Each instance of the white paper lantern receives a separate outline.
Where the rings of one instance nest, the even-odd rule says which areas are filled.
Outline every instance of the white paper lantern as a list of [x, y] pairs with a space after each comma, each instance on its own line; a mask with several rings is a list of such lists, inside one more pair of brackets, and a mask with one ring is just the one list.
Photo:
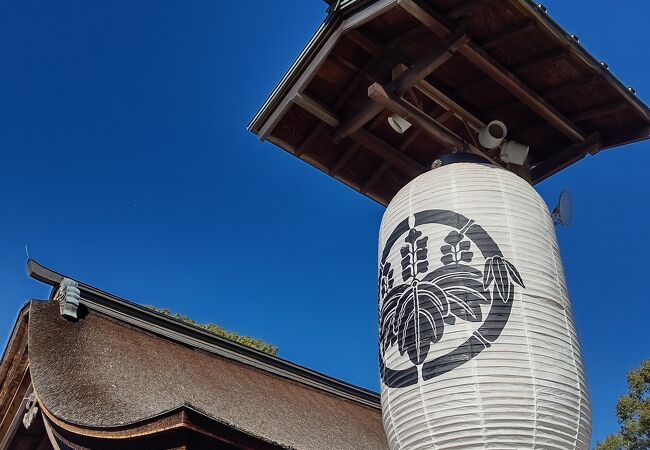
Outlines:
[[392, 200], [383, 217], [379, 240], [379, 291], [381, 391], [384, 424], [391, 450], [438, 449], [589, 449], [591, 431], [591, 412], [583, 364], [552, 219], [543, 200], [526, 181], [500, 167], [472, 162], [457, 162], [434, 169], [409, 182]]

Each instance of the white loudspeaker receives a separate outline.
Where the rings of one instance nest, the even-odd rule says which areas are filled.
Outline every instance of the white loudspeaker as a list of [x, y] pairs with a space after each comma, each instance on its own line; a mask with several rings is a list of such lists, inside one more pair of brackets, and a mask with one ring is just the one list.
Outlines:
[[529, 146], [513, 141], [506, 141], [502, 146], [500, 154], [500, 158], [503, 162], [510, 163], [518, 165], [523, 165], [528, 155], [529, 151]]
[[389, 125], [397, 132], [401, 134], [405, 132], [409, 128], [410, 128], [412, 124], [402, 117], [396, 114], [392, 114], [394, 115], [389, 116], [388, 121]]
[[491, 149], [495, 148], [500, 145], [506, 136], [507, 132], [507, 127], [503, 122], [496, 120], [489, 122], [480, 132], [478, 138], [479, 142], [484, 148]]

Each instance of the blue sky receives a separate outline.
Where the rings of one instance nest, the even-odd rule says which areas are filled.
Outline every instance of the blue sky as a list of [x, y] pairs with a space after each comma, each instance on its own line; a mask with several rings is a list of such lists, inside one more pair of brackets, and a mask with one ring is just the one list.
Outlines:
[[[244, 127], [325, 16], [325, 4], [319, 0], [253, 1], [114, 1], [110, 2], [9, 0], [0, 5], [0, 214], [0, 335], [8, 337], [19, 307], [30, 297], [47, 298], [48, 288], [26, 277], [25, 243], [32, 257], [56, 270], [142, 304], [154, 304], [270, 341], [281, 348], [280, 356], [367, 388], [378, 389], [376, 337], [376, 239], [383, 208], [270, 144], [261, 142]], [[650, 248], [645, 233], [650, 226], [648, 174], [650, 142], [603, 152], [584, 160], [537, 187], [551, 206], [560, 190], [568, 188], [574, 195], [574, 224], [558, 232], [592, 394], [595, 440], [617, 429], [614, 408], [617, 396], [625, 390], [625, 372], [650, 355], [647, 333], [650, 304], [644, 255]], [[642, 99], [650, 100], [650, 61], [643, 57], [650, 43], [646, 29], [650, 2], [628, 0], [623, 8], [605, 0], [573, 1], [547, 0], [548, 11], [625, 82], [634, 86]]]

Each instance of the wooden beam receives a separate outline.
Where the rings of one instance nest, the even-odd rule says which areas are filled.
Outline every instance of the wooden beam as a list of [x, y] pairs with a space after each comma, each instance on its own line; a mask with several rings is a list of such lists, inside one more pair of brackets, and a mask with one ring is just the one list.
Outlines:
[[435, 50], [419, 59], [410, 67], [404, 71], [389, 84], [388, 89], [392, 92], [398, 95], [403, 95], [419, 81], [423, 79], [434, 71], [452, 57], [456, 51], [457, 51], [469, 42], [469, 38], [464, 29], [460, 29], [448, 39], [442, 42]]
[[[568, 137], [575, 142], [581, 142], [587, 139], [584, 133], [551, 105], [518, 78], [510, 71], [504, 67], [477, 45], [471, 41], [458, 50], [461, 54], [491, 77], [497, 82]], [[445, 24], [436, 17], [426, 11], [424, 7], [419, 7], [415, 17], [438, 34]], [[403, 0], [408, 3], [415, 4], [414, 0]], [[451, 29], [447, 28], [449, 34]]]
[[571, 116], [571, 120], [575, 122], [579, 122], [591, 119], [608, 115], [622, 110], [628, 107], [630, 105], [625, 101], [617, 101], [598, 107], [592, 109], [586, 110]]
[[516, 26], [496, 35], [485, 41], [480, 44], [482, 48], [486, 49], [494, 47], [499, 45], [515, 37], [525, 33], [532, 30], [536, 28], [536, 24], [534, 20], [530, 19], [524, 21]]
[[302, 108], [319, 118], [322, 121], [333, 127], [337, 127], [340, 123], [335, 113], [332, 109], [305, 93], [300, 93], [295, 95], [293, 101]]
[[300, 144], [294, 151], [293, 154], [298, 157], [300, 157], [307, 151], [313, 140], [317, 136], [325, 130], [327, 126], [324, 122], [320, 122], [319, 124], [315, 126], [306, 138]]
[[[568, 53], [566, 49], [561, 49], [548, 52], [524, 62], [516, 67], [512, 69], [512, 73], [518, 76], [527, 71], [537, 67], [551, 64], [566, 57]], [[488, 75], [488, 76], [474, 80], [460, 87], [456, 92], [459, 94], [464, 93], [481, 88], [487, 88], [496, 81], [492, 76]]]
[[[563, 84], [549, 89], [541, 93], [541, 95], [545, 100], [549, 101], [555, 98], [558, 98], [574, 92], [579, 89], [595, 84], [598, 80], [598, 75], [591, 75], [584, 78]], [[507, 111], [520, 107], [522, 104], [519, 100], [515, 100], [495, 106], [486, 112], [486, 117], [493, 117], [498, 114]]]
[[445, 15], [449, 20], [453, 20], [469, 14], [493, 0], [467, 0], [467, 1], [445, 13]]
[[426, 167], [402, 153], [398, 150], [364, 128], [358, 130], [350, 137], [369, 150], [407, 173], [411, 176], [415, 177], [426, 171]]
[[426, 133], [441, 143], [459, 149], [466, 147], [473, 153], [483, 156], [493, 163], [498, 164], [491, 156], [464, 139], [453, 131], [440, 124], [434, 119], [404, 99], [396, 95], [386, 91], [381, 85], [375, 83], [369, 87], [368, 92], [369, 97], [381, 104], [388, 110], [405, 118], [406, 120], [419, 127]]
[[615, 146], [620, 146], [629, 144], [650, 139], [650, 126], [644, 128], [639, 131], [635, 131], [627, 134], [615, 140], [611, 139], [607, 140], [603, 143], [602, 149], [606, 149]]
[[[444, 92], [423, 79], [416, 84], [415, 88], [423, 94], [446, 109], [453, 111], [458, 118], [462, 120], [467, 121], [469, 126], [475, 130], [480, 130], [484, 125], [484, 121], [468, 110], [463, 106]], [[366, 47], [373, 50], [375, 58], [385, 57], [392, 62], [398, 61], [394, 66], [401, 66], [404, 70], [408, 69], [406, 65], [402, 63], [404, 58], [397, 50], [383, 51], [381, 43], [371, 36], [358, 32], [358, 34], [363, 36], [362, 40]], [[368, 78], [373, 82], [382, 82], [375, 77], [369, 76]], [[393, 71], [396, 68], [392, 67]]]
[[[470, 113], [466, 111], [460, 106], [426, 81], [422, 80], [415, 86], [418, 90], [433, 100], [447, 110], [440, 116], [444, 122], [450, 117], [456, 115], [462, 120], [470, 120], [470, 126], [476, 130], [482, 128], [483, 124]], [[350, 159], [360, 149], [360, 144], [355, 141], [339, 158], [328, 174], [335, 177], [345, 166]], [[372, 131], [386, 118], [388, 114], [379, 114], [367, 129]], [[395, 79], [408, 69], [406, 65], [401, 64], [393, 69], [393, 78]], [[419, 128], [414, 130], [409, 135], [414, 139], [422, 130]], [[391, 165], [385, 161], [385, 169], [379, 168], [384, 171]], [[411, 141], [407, 138], [406, 142], [409, 146]], [[374, 43], [368, 44], [375, 47]], [[404, 151], [401, 146], [399, 151]]]
[[[277, 146], [284, 149], [292, 154], [296, 155], [298, 153], [296, 149], [290, 144], [274, 135], [269, 135], [268, 141]], [[301, 155], [300, 159], [310, 164], [325, 173], [329, 175], [329, 169], [322, 162], [318, 161], [309, 155]], [[356, 183], [348, 178], [335, 177], [350, 187], [355, 190], [360, 191], [361, 186]]]
[[362, 32], [357, 29], [352, 29], [345, 36], [366, 52], [379, 60], [385, 60], [389, 66], [393, 66], [394, 61], [390, 60], [389, 53], [385, 47], [375, 39]]
[[[361, 147], [360, 143], [355, 141], [339, 158], [335, 164], [329, 172], [330, 176], [336, 177], [339, 172], [343, 169], [352, 156], [354, 156]], [[381, 123], [383, 121], [387, 119], [388, 114], [384, 112], [375, 117], [368, 128], [368, 131], [372, 131], [378, 127]]]
[[[602, 106], [587, 110], [572, 115], [568, 118], [573, 122], [579, 122], [603, 116], [617, 112], [630, 106], [626, 101], [616, 101]], [[547, 129], [551, 126], [548, 122], [540, 122], [529, 126], [513, 131], [513, 136], [524, 136], [529, 134], [543, 131]]]
[[379, 61], [373, 57], [358, 71], [350, 82], [346, 86], [341, 94], [337, 99], [334, 105], [334, 110], [338, 111], [347, 101], [357, 89], [361, 83], [369, 79], [371, 79], [370, 72], [379, 65]]
[[[366, 78], [369, 71], [378, 64], [377, 58], [371, 58], [355, 75], [353, 79], [350, 81], [336, 101], [333, 108], [336, 112], [343, 106], [358, 87]], [[317, 136], [325, 130], [328, 126], [323, 122], [321, 122], [314, 127], [310, 133], [294, 151], [295, 156], [300, 157], [307, 151], [313, 140]]]
[[453, 112], [454, 115], [461, 120], [465, 120], [472, 129], [478, 131], [484, 127], [485, 125], [484, 121], [469, 111], [445, 93], [431, 84], [424, 80], [422, 80], [415, 86], [418, 90], [447, 110]]
[[[352, 81], [350, 81], [343, 92], [339, 97], [334, 105], [334, 109], [338, 111], [343, 106], [358, 87], [369, 75], [370, 70], [378, 65], [379, 63], [378, 59], [373, 56], [355, 75]], [[359, 144], [355, 142], [351, 147], [347, 149], [328, 172], [329, 176], [337, 177], [338, 174], [349, 160], [356, 152], [359, 148]], [[299, 148], [300, 152], [299, 157], [305, 150], [307, 145], [308, 145], [312, 142], [305, 139], [305, 143], [301, 144]], [[317, 135], [325, 127], [322, 122], [315, 129]], [[374, 123], [371, 128], [375, 125]]]
[[335, 61], [342, 66], [351, 71], [356, 73], [357, 72], [361, 70], [362, 70], [362, 68], [346, 58], [340, 55], [335, 52], [332, 52], [330, 56], [331, 59]]
[[391, 165], [387, 162], [384, 162], [363, 185], [360, 192], [364, 194], [368, 193], [376, 184], [380, 180]]
[[575, 142], [582, 142], [587, 139], [583, 132], [572, 123], [562, 114], [513, 74], [497, 62], [483, 50], [474, 44], [470, 43], [459, 50], [471, 62], [491, 76], [495, 81], [505, 88], [570, 139]]
[[328, 174], [331, 176], [337, 176], [351, 158], [351, 157], [355, 155], [361, 146], [358, 142], [353, 142], [351, 146], [343, 152], [343, 154], [339, 157], [334, 165], [329, 171]]
[[[422, 57], [418, 60], [410, 67], [394, 79], [386, 88], [398, 95], [403, 95], [419, 81], [431, 73], [454, 55], [452, 54], [467, 43], [469, 39], [464, 30], [460, 29], [457, 33], [453, 34], [450, 38], [443, 41], [430, 53]], [[381, 112], [383, 108], [374, 102], [369, 101], [350, 118], [339, 126], [333, 135], [333, 141], [338, 142], [342, 139], [352, 134], [363, 126], [374, 117]], [[385, 49], [379, 50], [373, 41], [368, 41], [364, 36], [364, 42], [376, 52], [380, 54], [385, 52]]]
[[[360, 192], [363, 194], [367, 194], [381, 178], [384, 174], [391, 166], [390, 162], [385, 161], [363, 185]], [[410, 146], [422, 133], [422, 128], [412, 128], [411, 131], [403, 143], [399, 146], [398, 150], [404, 154]], [[442, 124], [454, 115], [452, 111], [446, 111], [435, 118], [436, 121]]]
[[[541, 94], [544, 99], [548, 101], [573, 93], [577, 90], [598, 83], [598, 76], [594, 75], [591, 75], [582, 79], [570, 82], [548, 89]], [[510, 110], [521, 106], [523, 104], [517, 100], [512, 102], [504, 103], [493, 108], [485, 114], [489, 117], [494, 117], [494, 115], [504, 111]]]
[[581, 159], [588, 153], [594, 154], [600, 149], [602, 142], [600, 133], [594, 133], [587, 138], [584, 142], [573, 144], [564, 150], [537, 164], [532, 168], [531, 173], [533, 184], [538, 183], [549, 177], [572, 164]]
[[422, 5], [412, 0], [397, 0], [397, 4], [431, 30], [437, 35], [444, 38], [448, 37], [451, 33], [452, 24], [443, 17], [428, 6]]
[[387, 46], [389, 48], [394, 49], [400, 46], [404, 42], [420, 37], [430, 32], [426, 26], [422, 25], [417, 25], [411, 29], [401, 34], [389, 42]]
[[402, 98], [385, 90], [381, 85], [375, 83], [368, 88], [368, 96], [383, 107], [403, 117], [408, 121], [419, 126], [428, 134], [442, 144], [461, 149], [465, 142], [453, 132], [445, 127], [436, 122], [429, 116]]
[[524, 62], [513, 69], [513, 72], [519, 75], [527, 71], [541, 67], [544, 67], [553, 64], [566, 58], [569, 54], [568, 49], [563, 48], [546, 52], [534, 58]]
[[335, 132], [333, 136], [333, 140], [336, 144], [342, 139], [349, 136], [361, 128], [369, 121], [382, 111], [382, 106], [374, 102], [367, 102], [364, 106], [357, 111], [354, 115], [340, 125]]
[[586, 87], [595, 84], [599, 81], [599, 77], [594, 74], [581, 79], [563, 84], [549, 89], [543, 92], [542, 96], [548, 100], [556, 98], [562, 97], [575, 91], [578, 89]]
[[466, 83], [455, 89], [454, 94], [461, 96], [476, 89], [483, 88], [487, 88], [494, 83], [494, 79], [489, 76], [481, 76], [481, 77], [470, 81]]

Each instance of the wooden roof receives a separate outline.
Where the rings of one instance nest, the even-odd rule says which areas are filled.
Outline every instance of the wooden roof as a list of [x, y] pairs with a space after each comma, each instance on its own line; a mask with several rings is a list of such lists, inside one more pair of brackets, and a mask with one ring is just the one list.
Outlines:
[[[168, 448], [173, 447], [247, 449], [387, 449], [378, 395], [242, 345], [210, 334], [199, 328], [183, 323], [82, 283], [78, 283], [80, 294], [79, 320], [68, 320], [62, 317], [55, 292], [64, 277], [30, 260], [30, 276], [54, 286], [50, 301], [31, 301], [22, 310], [0, 366], [0, 442], [24, 443], [23, 449], [50, 448], [43, 434], [42, 423], [49, 429], [50, 440], [87, 448]], [[34, 428], [26, 430], [20, 423], [25, 411], [23, 398], [34, 391], [40, 414]]]
[[[568, 34], [547, 15], [544, 8], [528, 0], [342, 0], [332, 4], [326, 19], [249, 126], [250, 130], [382, 204], [386, 204], [402, 186], [426, 169], [437, 156], [461, 147], [486, 155], [498, 164], [498, 151], [483, 150], [476, 142], [476, 132], [491, 120], [502, 120], [509, 128], [508, 138], [530, 146], [529, 163], [525, 168], [510, 167], [512, 171], [524, 170], [535, 184], [589, 154], [650, 137], [650, 110], [632, 91], [613, 76], [606, 65], [592, 57], [580, 44], [578, 37]], [[414, 124], [405, 134], [398, 134], [390, 128], [386, 120], [391, 113], [398, 113]]]

